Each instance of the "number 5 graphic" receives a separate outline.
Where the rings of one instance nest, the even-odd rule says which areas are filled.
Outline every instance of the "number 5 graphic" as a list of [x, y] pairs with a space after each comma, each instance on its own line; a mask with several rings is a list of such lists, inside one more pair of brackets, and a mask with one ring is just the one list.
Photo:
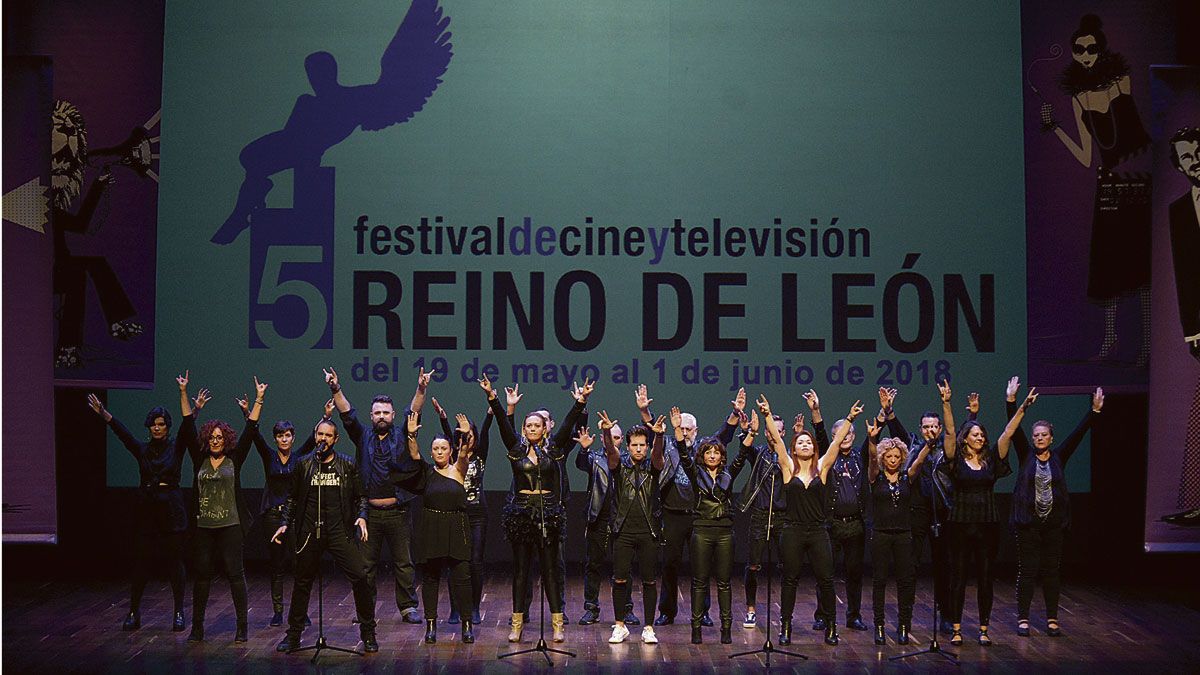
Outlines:
[[[326, 295], [318, 285], [328, 276], [321, 246], [299, 246], [276, 245], [268, 247], [259, 282], [258, 292], [251, 310], [253, 321], [251, 345], [255, 347], [255, 338], [267, 349], [290, 346], [300, 346], [312, 348], [327, 348], [331, 346], [329, 319], [330, 304]], [[327, 292], [332, 293], [331, 283]]]

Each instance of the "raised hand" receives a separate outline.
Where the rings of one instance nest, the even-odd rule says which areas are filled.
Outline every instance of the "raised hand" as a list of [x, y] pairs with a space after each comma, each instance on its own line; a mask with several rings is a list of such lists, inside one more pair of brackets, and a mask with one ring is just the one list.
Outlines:
[[1038, 396], [1036, 388], [1030, 388], [1030, 389], [1024, 401], [1021, 406], [1021, 410], [1024, 411], [1028, 409], [1036, 400]]
[[1006, 400], [1010, 402], [1015, 402], [1017, 393], [1019, 390], [1020, 384], [1018, 376], [1014, 376], [1008, 380], [1006, 388]]
[[864, 407], [860, 400], [855, 402], [851, 407], [846, 419], [851, 422], [864, 411]]
[[415, 411], [412, 411], [408, 414], [407, 419], [406, 428], [409, 435], [415, 435], [421, 426], [418, 421], [419, 417]]
[[481, 388], [487, 395], [488, 399], [491, 399], [495, 397], [495, 392], [491, 382], [485, 372], [481, 380], [477, 380]]
[[875, 439], [880, 431], [882, 426], [878, 424], [876, 419], [872, 418], [867, 420], [865, 424], [868, 435], [871, 439]]
[[750, 418], [749, 424], [749, 428], [751, 432], [757, 434], [760, 428], [760, 418], [757, 411], [752, 411]]
[[322, 368], [325, 381], [330, 388], [336, 390], [339, 386], [338, 375], [332, 366], [327, 369]]
[[896, 397], [898, 393], [898, 390], [894, 388], [887, 389], [888, 395], [888, 400], [887, 404], [886, 409], [890, 412], [894, 406], [894, 402]]
[[580, 428], [579, 434], [573, 440], [585, 450], [589, 449], [595, 440], [594, 436], [590, 433], [589, 429], [585, 426]]
[[586, 403], [587, 399], [593, 391], [595, 386], [595, 383], [585, 378], [583, 385], [581, 386], [573, 382], [572, 385], [573, 390], [572, 395], [578, 403]]
[[735, 396], [735, 398], [731, 401], [732, 409], [740, 413], [744, 410], [746, 403], [746, 393], [744, 388], [740, 388]]
[[885, 387], [880, 387], [878, 390], [878, 395], [881, 409], [887, 410], [890, 406], [890, 399], [889, 390]]
[[811, 411], [815, 412], [819, 410], [819, 398], [815, 391], [810, 389], [809, 391], [803, 394], [806, 402]]
[[740, 428], [744, 431], [749, 428], [750, 421], [750, 417], [744, 411], [736, 412], [738, 419], [738, 424]]
[[507, 406], [511, 407], [515, 407], [524, 396], [519, 391], [519, 384], [515, 384], [512, 388], [505, 388]]
[[764, 394], [760, 394], [756, 402], [759, 410], [768, 421], [772, 420], [772, 415], [769, 401], [767, 399]]
[[682, 423], [682, 412], [678, 406], [672, 406], [670, 410], [670, 421], [673, 428], [679, 428]]
[[433, 409], [434, 407], [435, 412], [440, 418], [445, 419], [447, 418], [447, 414], [443, 407], [439, 403], [435, 397], [431, 398]]
[[1101, 412], [1104, 402], [1104, 393], [1102, 387], [1098, 387], [1093, 394], [1092, 401], [1092, 410], [1097, 413]]
[[331, 397], [324, 405], [324, 418], [331, 419], [335, 406], [334, 400]]
[[248, 401], [248, 397], [244, 394], [240, 397], [235, 397], [235, 402], [241, 410], [244, 417], [248, 417], [250, 412]]
[[976, 392], [972, 392], [968, 394], [967, 400], [968, 402], [966, 408], [969, 413], [977, 415], [979, 411], [979, 394]]
[[435, 374], [436, 370], [431, 369], [430, 371], [426, 372], [422, 366], [419, 370], [417, 381], [417, 386], [419, 391], [424, 392], [427, 388], [433, 375]]
[[210, 391], [206, 388], [202, 388], [198, 393], [196, 397], [192, 399], [193, 408], [197, 411], [201, 410], [211, 398]]
[[635, 391], [635, 401], [636, 407], [640, 410], [644, 410], [648, 409], [653, 400], [653, 399], [648, 396], [648, 390], [645, 384], [639, 384]]
[[600, 411], [598, 414], [598, 426], [601, 431], [606, 431], [612, 428], [616, 424], [618, 420], [614, 420], [610, 419], [606, 411]]
[[944, 403], [951, 400], [952, 393], [950, 385], [948, 381], [939, 381], [937, 385], [941, 398]]
[[268, 384], [264, 382], [260, 382], [256, 376], [254, 376], [254, 380], [256, 389], [256, 399], [260, 401], [264, 398], [265, 392], [268, 388]]
[[804, 428], [805, 419], [803, 413], [799, 413], [794, 417], [793, 430], [794, 434], [798, 434], [802, 432]]
[[189, 381], [189, 376], [190, 370], [185, 370], [185, 374], [175, 377], [181, 392], [186, 391]]
[[457, 424], [457, 430], [465, 435], [470, 432], [470, 424], [466, 415], [462, 413], [457, 413], [455, 417]]
[[666, 429], [666, 415], [661, 415], [652, 423], [648, 424], [648, 426], [655, 434], [663, 434]]
[[88, 404], [94, 412], [104, 418], [106, 422], [111, 420], [112, 418], [111, 414], [107, 411], [99, 399], [95, 394], [89, 394], [87, 398]]

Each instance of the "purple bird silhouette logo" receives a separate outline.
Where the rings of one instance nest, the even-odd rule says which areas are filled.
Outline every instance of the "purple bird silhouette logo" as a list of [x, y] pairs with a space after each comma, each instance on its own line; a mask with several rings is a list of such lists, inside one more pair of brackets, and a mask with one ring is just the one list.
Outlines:
[[270, 177], [280, 172], [304, 166], [318, 166], [325, 151], [349, 137], [356, 129], [376, 131], [408, 121], [419, 111], [441, 83], [453, 53], [447, 28], [450, 22], [436, 0], [413, 0], [408, 12], [381, 58], [380, 76], [374, 84], [346, 86], [339, 83], [335, 56], [327, 52], [316, 52], [305, 58], [304, 66], [313, 92], [298, 97], [283, 128], [255, 139], [244, 147], [239, 158], [246, 173], [233, 210], [210, 240], [217, 244], [229, 244], [251, 225], [253, 214], [265, 207], [265, 198], [274, 185]]

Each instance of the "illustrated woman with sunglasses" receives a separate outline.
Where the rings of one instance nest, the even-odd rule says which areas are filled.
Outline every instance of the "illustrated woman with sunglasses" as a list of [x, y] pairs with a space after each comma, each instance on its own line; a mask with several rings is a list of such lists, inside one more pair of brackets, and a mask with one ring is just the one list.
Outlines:
[[1141, 299], [1142, 332], [1137, 359], [1138, 366], [1145, 366], [1149, 353], [1150, 209], [1148, 179], [1119, 174], [1116, 169], [1148, 148], [1150, 139], [1142, 124], [1131, 90], [1130, 67], [1122, 55], [1109, 50], [1101, 21], [1095, 14], [1083, 16], [1071, 39], [1072, 61], [1059, 78], [1060, 89], [1071, 96], [1073, 114], [1079, 139], [1078, 143], [1051, 118], [1049, 105], [1043, 106], [1043, 130], [1052, 132], [1080, 164], [1091, 169], [1094, 145], [1099, 156], [1089, 256], [1088, 298], [1104, 306], [1104, 335], [1098, 359], [1105, 360], [1112, 358], [1117, 340], [1116, 326], [1117, 304], [1121, 296], [1137, 290]]

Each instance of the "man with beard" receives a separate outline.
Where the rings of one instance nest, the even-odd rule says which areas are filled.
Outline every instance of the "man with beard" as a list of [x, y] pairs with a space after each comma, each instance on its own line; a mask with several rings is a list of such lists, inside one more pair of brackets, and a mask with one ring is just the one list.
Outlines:
[[[1195, 264], [1200, 252], [1200, 128], [1184, 127], [1176, 132], [1170, 140], [1173, 165], [1188, 178], [1191, 188], [1169, 205], [1169, 217], [1176, 286], [1180, 317], [1185, 341], [1192, 356], [1200, 361], [1200, 268]], [[1163, 517], [1164, 522], [1181, 526], [1200, 526], [1200, 381], [1198, 381], [1189, 414], [1185, 434], [1185, 444], [1177, 506], [1183, 511]]]
[[318, 573], [321, 555], [327, 548], [333, 554], [335, 562], [351, 583], [357, 614], [361, 621], [360, 632], [366, 652], [378, 652], [375, 627], [374, 589], [368, 582], [363, 558], [353, 539], [368, 541], [368, 507], [357, 470], [350, 458], [334, 452], [333, 448], [339, 437], [332, 421], [322, 419], [314, 430], [316, 452], [301, 459], [299, 467], [292, 474], [292, 486], [282, 512], [282, 523], [272, 538], [273, 545], [281, 545], [288, 528], [296, 529], [295, 540], [297, 544], [295, 578], [285, 638], [277, 647], [277, 651], [290, 652], [300, 648], [300, 636], [304, 628], [313, 582]]
[[[344, 428], [356, 447], [356, 463], [370, 507], [369, 528], [364, 557], [367, 568], [366, 575], [373, 608], [377, 591], [376, 576], [385, 541], [391, 551], [397, 606], [405, 623], [416, 624], [423, 623], [417, 611], [418, 602], [415, 593], [415, 574], [410, 545], [412, 524], [411, 503], [415, 495], [394, 485], [389, 479], [389, 465], [400, 463], [408, 456], [405, 434], [395, 432], [393, 425], [395, 414], [392, 399], [386, 395], [375, 395], [371, 407], [371, 427], [365, 427], [341, 389], [336, 372], [330, 368], [324, 372]], [[427, 373], [422, 369], [418, 376], [417, 389], [409, 409], [419, 414], [425, 398], [425, 392], [433, 371]]]
[[67, 211], [81, 191], [84, 170], [87, 165], [87, 132], [83, 116], [73, 104], [61, 100], [56, 102], [52, 118], [52, 216], [54, 244], [53, 288], [55, 293], [62, 295], [61, 316], [58, 332], [55, 366], [61, 368], [77, 368], [83, 365], [80, 352], [84, 337], [86, 286], [89, 276], [93, 283], [112, 337], [128, 341], [144, 332], [141, 324], [135, 321], [136, 311], [108, 260], [99, 256], [75, 256], [67, 247], [65, 232], [88, 233], [94, 214], [105, 191], [115, 181], [107, 169], [93, 182], [75, 214]]

